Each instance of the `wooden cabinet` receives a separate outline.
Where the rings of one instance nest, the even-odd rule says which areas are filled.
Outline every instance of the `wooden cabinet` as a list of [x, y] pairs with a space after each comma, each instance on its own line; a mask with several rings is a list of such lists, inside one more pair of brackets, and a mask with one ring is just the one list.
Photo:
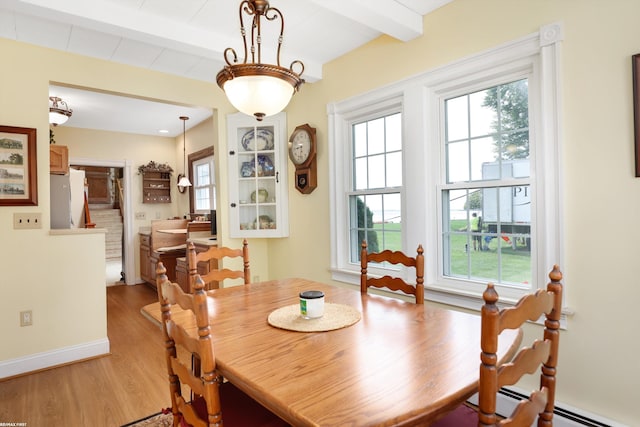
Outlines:
[[150, 234], [140, 234], [140, 273], [141, 279], [148, 283], [152, 283], [155, 279], [155, 273], [152, 277], [151, 260], [151, 253]]
[[113, 169], [108, 167], [102, 167], [84, 166], [85, 174], [87, 186], [87, 195], [89, 204], [103, 204], [112, 205], [114, 202], [114, 197], [113, 184], [114, 180], [113, 173]]
[[50, 149], [50, 173], [53, 174], [67, 175], [69, 172], [69, 160], [68, 147], [60, 145], [51, 144], [49, 145]]
[[186, 232], [188, 220], [155, 220], [151, 222], [151, 227], [150, 232], [140, 232], [140, 276], [144, 281], [155, 289], [156, 268], [158, 263], [162, 262], [166, 270], [167, 277], [174, 283], [176, 280], [176, 269], [177, 259], [186, 255]]
[[227, 116], [228, 144], [229, 148], [228, 159], [230, 236], [236, 238], [253, 237], [257, 238], [270, 237], [285, 237], [289, 235], [288, 211], [287, 158], [286, 113], [280, 113], [258, 122], [253, 118], [241, 113], [237, 113]]
[[186, 257], [177, 258], [176, 267], [176, 283], [178, 283], [184, 292], [190, 293], [190, 287], [188, 275], [188, 267]]
[[162, 263], [166, 269], [166, 275], [171, 282], [176, 282], [176, 272], [177, 258], [185, 256], [185, 250], [177, 250], [173, 251], [163, 252], [151, 251], [150, 260], [149, 264], [151, 269], [152, 281], [148, 282], [155, 288], [156, 270], [158, 262], [162, 262]]
[[180, 250], [161, 252], [154, 251], [148, 246], [145, 245], [141, 237], [140, 250], [140, 276], [145, 282], [155, 289], [156, 287], [156, 271], [158, 262], [162, 262], [167, 271], [166, 272], [168, 279], [173, 282], [177, 282], [177, 260], [181, 257], [185, 257], [185, 250]]
[[[176, 281], [185, 292], [192, 292], [189, 277], [189, 266], [186, 257], [177, 258], [176, 271]], [[197, 273], [201, 275], [205, 275], [211, 271], [218, 268], [218, 263], [216, 259], [210, 259], [212, 260], [199, 262], [197, 268]], [[210, 247], [214, 247], [218, 245], [194, 243], [196, 253], [207, 251]], [[207, 287], [207, 289], [219, 289], [219, 282], [211, 282]]]
[[171, 177], [172, 169], [166, 165], [159, 165], [154, 162], [151, 162], [147, 165], [139, 167], [139, 171], [142, 176], [142, 199], [143, 203], [171, 203]]

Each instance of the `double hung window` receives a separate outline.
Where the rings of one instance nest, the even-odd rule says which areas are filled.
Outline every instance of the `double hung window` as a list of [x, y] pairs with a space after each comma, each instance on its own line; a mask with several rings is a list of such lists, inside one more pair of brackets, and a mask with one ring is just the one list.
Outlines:
[[208, 156], [203, 158], [193, 161], [192, 168], [192, 175], [194, 178], [193, 188], [194, 202], [194, 213], [207, 214], [212, 210], [216, 209], [215, 202], [215, 180], [213, 156]]
[[442, 232], [443, 276], [482, 281], [494, 281], [516, 285], [531, 283], [531, 203], [528, 80], [524, 78], [444, 100], [444, 144], [446, 180], [442, 188], [442, 207], [443, 217]]
[[[538, 33], [391, 85], [329, 106], [332, 273], [335, 280], [356, 284], [359, 278], [359, 249], [361, 240], [368, 240], [370, 250], [393, 249], [413, 254], [420, 243], [425, 249], [425, 283], [427, 299], [468, 307], [476, 307], [487, 282], [494, 282], [503, 301], [516, 301], [520, 296], [546, 284], [547, 274], [554, 264], [562, 264], [562, 254], [559, 92], [559, 43], [562, 37], [562, 25], [554, 24], [542, 28]], [[393, 266], [379, 265], [378, 274]]]
[[401, 250], [401, 227], [402, 149], [401, 113], [397, 112], [385, 112], [372, 119], [356, 122], [351, 125], [352, 166], [353, 176], [350, 189], [347, 193], [349, 200], [350, 242], [351, 261], [357, 263], [359, 259], [361, 241], [366, 240], [369, 252], [378, 252], [385, 249], [394, 250]]

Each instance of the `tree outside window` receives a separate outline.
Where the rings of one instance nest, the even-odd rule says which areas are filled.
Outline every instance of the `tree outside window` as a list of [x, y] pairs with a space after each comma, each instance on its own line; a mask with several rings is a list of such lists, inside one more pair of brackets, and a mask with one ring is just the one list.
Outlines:
[[444, 276], [473, 280], [515, 284], [531, 282], [531, 214], [529, 147], [528, 83], [526, 78], [444, 100], [446, 131], [444, 143], [447, 155], [447, 182], [443, 191], [444, 224], [443, 229]]
[[378, 252], [386, 249], [401, 250], [402, 225], [401, 204], [402, 172], [402, 148], [401, 113], [394, 113], [352, 124], [352, 159], [353, 183], [349, 196], [350, 210], [351, 262], [359, 262], [361, 241], [366, 240], [368, 252]]

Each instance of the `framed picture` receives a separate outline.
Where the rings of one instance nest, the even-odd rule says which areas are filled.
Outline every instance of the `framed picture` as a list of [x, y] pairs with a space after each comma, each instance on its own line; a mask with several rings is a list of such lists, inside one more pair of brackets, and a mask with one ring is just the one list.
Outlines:
[[22, 206], [37, 205], [37, 167], [36, 144], [36, 129], [6, 126], [0, 126], [0, 206]]
[[633, 94], [634, 118], [635, 142], [635, 176], [640, 178], [640, 54], [632, 55]]

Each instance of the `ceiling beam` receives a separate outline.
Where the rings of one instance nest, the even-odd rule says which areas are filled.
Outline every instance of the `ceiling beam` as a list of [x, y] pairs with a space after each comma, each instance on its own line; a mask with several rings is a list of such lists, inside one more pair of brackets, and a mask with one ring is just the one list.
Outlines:
[[[100, 0], [89, 2], [85, 0], [69, 0], [53, 3], [49, 0], [15, 0], [20, 6], [15, 9], [43, 18], [71, 24], [116, 36], [131, 39], [144, 43], [219, 61], [224, 64], [224, 49], [238, 43], [239, 37], [196, 28], [183, 23], [172, 21], [140, 11], [122, 7], [117, 4]], [[322, 64], [306, 59], [304, 77], [309, 83], [322, 79]]]
[[34, 6], [28, 8], [27, 12], [42, 18], [55, 20], [59, 22], [75, 25], [116, 36], [129, 38], [142, 42], [174, 49], [178, 47], [183, 51], [213, 59], [221, 59], [225, 44], [230, 41], [230, 37], [195, 28], [186, 24], [169, 20], [160, 16], [156, 16], [134, 9], [122, 7], [117, 4], [99, 0], [89, 2], [85, 0], [68, 0], [53, 3], [48, 0], [19, 0], [19, 3]]
[[361, 24], [405, 42], [413, 39], [422, 35], [423, 31], [423, 18], [419, 13], [415, 12], [394, 0], [308, 0], [319, 6], [346, 17]]

